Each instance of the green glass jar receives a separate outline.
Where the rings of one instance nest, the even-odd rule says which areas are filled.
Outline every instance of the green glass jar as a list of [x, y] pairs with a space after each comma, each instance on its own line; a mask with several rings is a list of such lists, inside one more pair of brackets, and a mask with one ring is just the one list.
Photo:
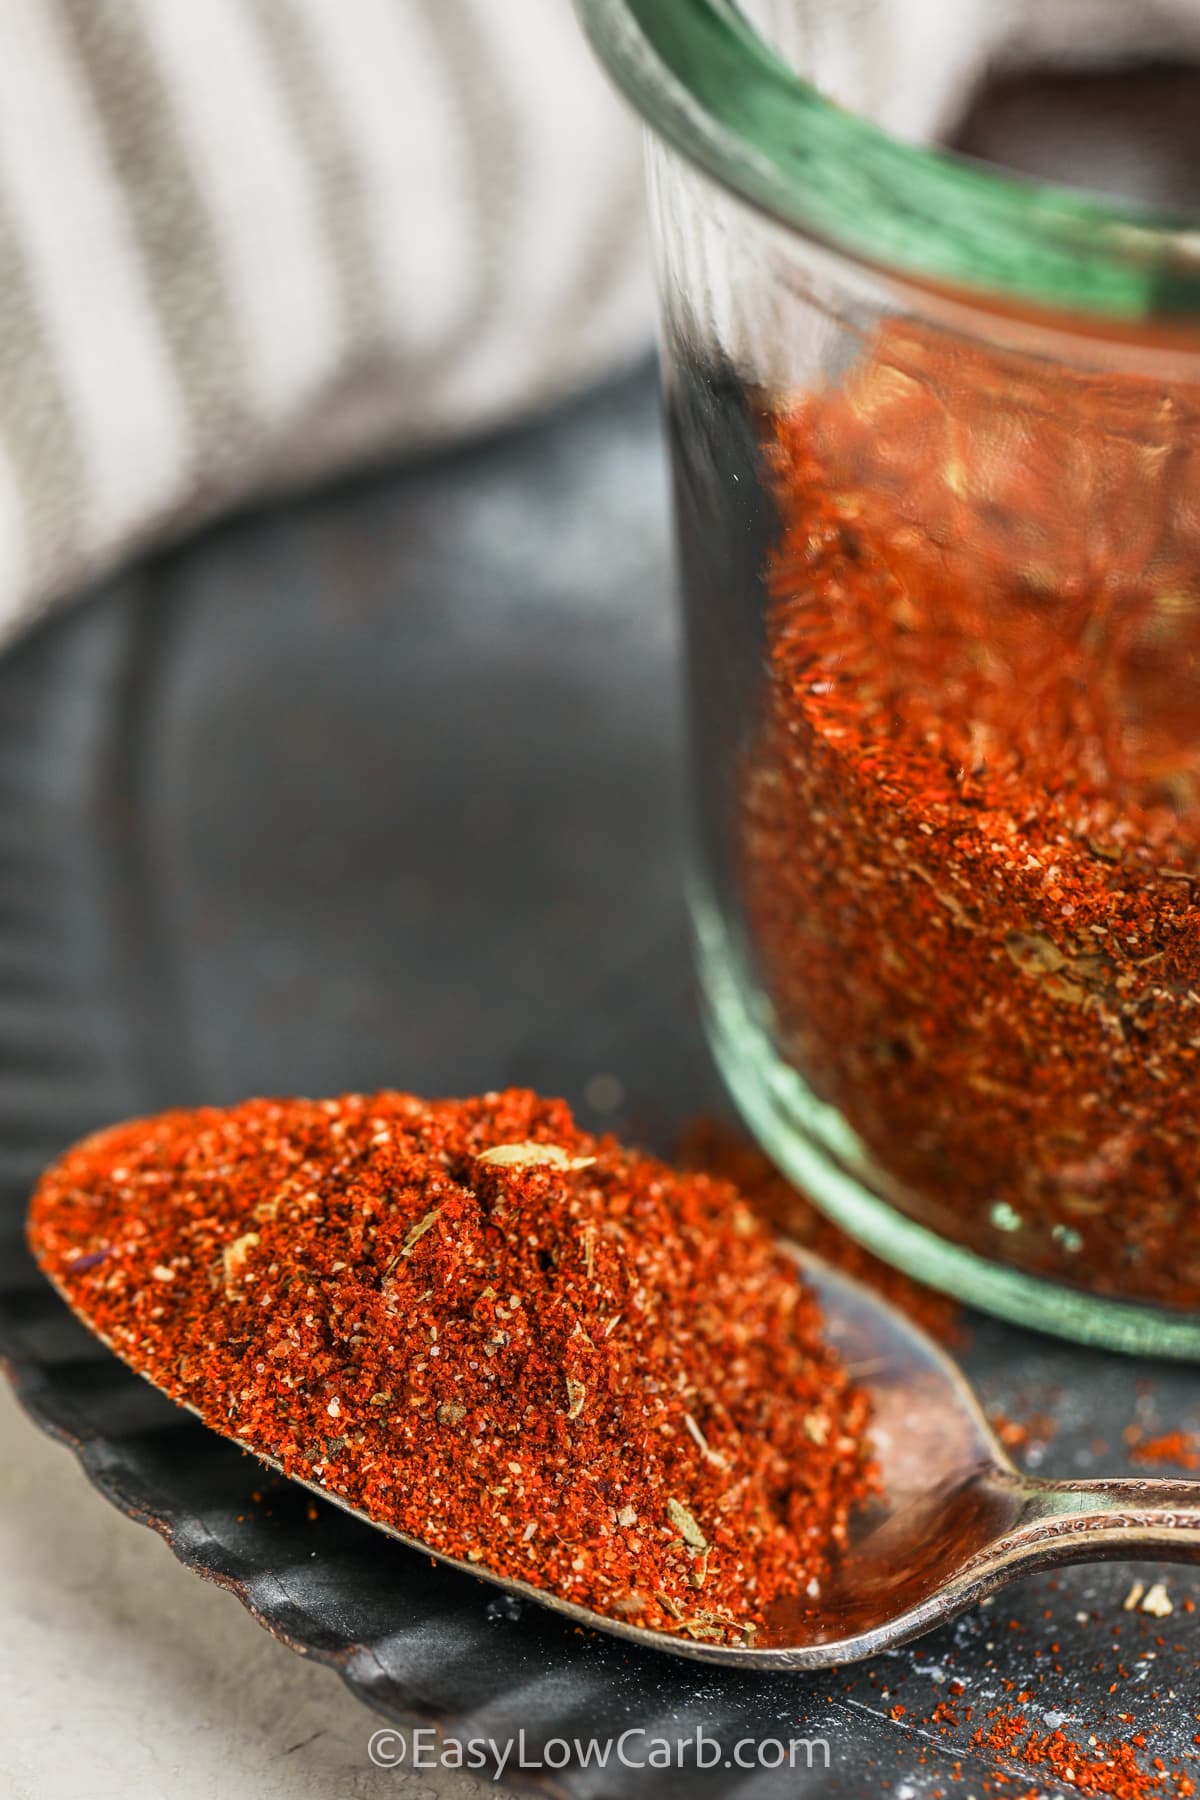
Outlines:
[[801, 0], [579, 0], [595, 46], [645, 119], [687, 630], [696, 804], [693, 914], [713, 1049], [742, 1112], [774, 1159], [854, 1236], [917, 1277], [1014, 1320], [1123, 1348], [1200, 1354], [1200, 787], [1200, 222], [1017, 177], [936, 147], [969, 85], [982, 29], [993, 55], [1008, 8], [964, 10], [939, 41], [938, 82], [921, 80], [922, 47], [897, 37], [895, 7], [831, 8]]

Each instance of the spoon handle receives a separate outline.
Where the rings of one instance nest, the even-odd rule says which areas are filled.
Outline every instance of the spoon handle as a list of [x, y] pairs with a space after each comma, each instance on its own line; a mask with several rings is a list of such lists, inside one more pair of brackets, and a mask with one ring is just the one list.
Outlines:
[[898, 1511], [864, 1548], [868, 1577], [859, 1584], [869, 1603], [865, 1613], [874, 1629], [860, 1630], [854, 1640], [873, 1650], [903, 1642], [952, 1617], [1018, 1577], [1055, 1566], [1106, 1560], [1169, 1560], [1200, 1563], [1200, 1480], [1127, 1479], [1058, 1481], [1027, 1475], [997, 1461], [979, 1467], [953, 1490], [928, 1497], [926, 1507]]
[[1008, 1536], [1022, 1563], [1035, 1561], [1043, 1564], [1109, 1558], [1159, 1558], [1183, 1561], [1200, 1560], [1200, 1481], [1130, 1478], [1077, 1481], [1055, 1481], [1021, 1477], [1025, 1502], [1018, 1525]]

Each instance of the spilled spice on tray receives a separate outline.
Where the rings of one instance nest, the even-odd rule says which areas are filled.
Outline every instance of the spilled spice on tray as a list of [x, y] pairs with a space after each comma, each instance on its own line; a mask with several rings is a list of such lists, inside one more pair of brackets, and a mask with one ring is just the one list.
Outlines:
[[[1152, 1749], [1155, 1733], [1148, 1728], [1128, 1730], [1123, 1737], [1101, 1737], [1098, 1731], [1088, 1731], [1085, 1740], [1070, 1736], [1061, 1725], [1039, 1728], [1025, 1707], [1040, 1702], [1031, 1687], [1013, 1694], [1016, 1703], [991, 1707], [975, 1725], [978, 1708], [964, 1699], [964, 1683], [951, 1683], [949, 1700], [938, 1701], [925, 1717], [912, 1717], [912, 1710], [900, 1703], [887, 1709], [890, 1719], [906, 1718], [922, 1739], [936, 1738], [949, 1751], [955, 1740], [964, 1748], [950, 1768], [954, 1781], [974, 1793], [1007, 1797], [1011, 1800], [1050, 1800], [1051, 1795], [1074, 1793], [1104, 1797], [1108, 1800], [1188, 1800], [1197, 1793], [1193, 1775], [1176, 1758], [1170, 1765]], [[1127, 1727], [1137, 1725], [1134, 1715], [1122, 1710], [1118, 1716]], [[975, 1772], [975, 1759], [984, 1761], [988, 1772]], [[918, 1764], [928, 1760], [923, 1749], [915, 1751]], [[1005, 1679], [1003, 1687], [1015, 1691], [1017, 1683]], [[1194, 1767], [1195, 1756], [1185, 1759]]]
[[803, 1192], [794, 1186], [753, 1142], [727, 1123], [716, 1119], [697, 1119], [686, 1128], [677, 1151], [684, 1168], [699, 1170], [732, 1183], [751, 1207], [770, 1226], [852, 1278], [868, 1286], [939, 1341], [954, 1346], [963, 1344], [966, 1333], [960, 1306], [955, 1300], [919, 1283], [867, 1251], [816, 1208]]
[[865, 1441], [869, 1404], [825, 1341], [815, 1297], [731, 1184], [701, 1173], [686, 1174], [578, 1129], [566, 1104], [519, 1090], [434, 1104], [393, 1092], [320, 1101], [262, 1100], [120, 1124], [77, 1145], [44, 1175], [30, 1209], [30, 1240], [40, 1263], [91, 1325], [123, 1358], [225, 1433], [429, 1547], [623, 1619], [713, 1642], [750, 1642], [776, 1596], [818, 1591], [874, 1478]]
[[1145, 1466], [1172, 1465], [1190, 1471], [1200, 1470], [1200, 1436], [1190, 1430], [1176, 1429], [1153, 1435], [1145, 1434], [1140, 1426], [1132, 1425], [1123, 1435], [1132, 1462]]
[[1023, 1420], [997, 1409], [988, 1409], [988, 1419], [993, 1431], [1001, 1444], [1008, 1452], [1023, 1455], [1032, 1462], [1040, 1460], [1041, 1454], [1054, 1437], [1058, 1424], [1050, 1414], [1036, 1412]]
[[874, 1168], [871, 1180], [904, 1211], [955, 1242], [1096, 1291], [1193, 1308], [1200, 1304], [1200, 1115], [1192, 1100], [1200, 1059], [1200, 747], [1196, 734], [1194, 671], [1200, 652], [1200, 460], [1194, 450], [1200, 391], [1155, 379], [1054, 369], [1043, 358], [978, 348], [890, 323], [842, 385], [789, 402], [764, 424], [764, 459], [780, 527], [767, 572], [764, 715], [741, 782], [740, 857], [753, 964], [771, 1004], [776, 1044], [819, 1100], [839, 1110]]
[[[934, 1666], [865, 1663], [848, 1685], [866, 1711], [902, 1721], [904, 1729], [888, 1734], [906, 1787], [936, 1797], [941, 1772], [950, 1777], [944, 1792], [1005, 1800], [1063, 1800], [1076, 1793], [1120, 1800], [1186, 1800], [1197, 1793], [1200, 1741], [1190, 1680], [1194, 1658], [1186, 1641], [1164, 1635], [1174, 1614], [1194, 1611], [1190, 1596], [1172, 1597], [1168, 1583], [1135, 1581], [1121, 1599], [1121, 1584], [1103, 1584], [1107, 1602], [1080, 1611], [1080, 1583], [1051, 1576], [1042, 1587], [1043, 1604], [1011, 1616], [991, 1598], [981, 1602], [982, 1647], [970, 1632], [942, 1645]], [[899, 1792], [895, 1769], [880, 1784], [884, 1794]]]
[[1146, 1753], [1146, 1738], [1137, 1733], [1132, 1740], [1100, 1741], [1091, 1736], [1085, 1746], [1069, 1738], [1061, 1728], [1041, 1733], [1031, 1728], [1026, 1715], [998, 1708], [989, 1713], [987, 1723], [972, 1734], [973, 1747], [1007, 1757], [1039, 1775], [1039, 1786], [1032, 1792], [1042, 1793], [1045, 1778], [1050, 1777], [1083, 1794], [1109, 1797], [1114, 1800], [1185, 1800], [1197, 1792], [1192, 1777], [1179, 1768], [1169, 1769], [1161, 1757]]

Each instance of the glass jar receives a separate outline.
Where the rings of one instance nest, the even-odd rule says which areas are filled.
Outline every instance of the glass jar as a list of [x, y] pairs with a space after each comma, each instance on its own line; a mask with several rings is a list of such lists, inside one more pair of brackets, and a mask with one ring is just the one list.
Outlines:
[[[1124, 1348], [1200, 1354], [1200, 222], [1041, 184], [937, 149], [981, 66], [1037, 9], [1008, 5], [942, 10], [936, 47], [906, 37], [932, 9], [777, 0], [579, 0], [593, 42], [645, 118], [688, 644], [697, 813], [692, 905], [712, 1046], [742, 1113], [775, 1160], [853, 1235], [908, 1272], [1011, 1319]], [[1069, 12], [1072, 44], [1114, 9], [1084, 0], [1046, 12], [1050, 37]]]

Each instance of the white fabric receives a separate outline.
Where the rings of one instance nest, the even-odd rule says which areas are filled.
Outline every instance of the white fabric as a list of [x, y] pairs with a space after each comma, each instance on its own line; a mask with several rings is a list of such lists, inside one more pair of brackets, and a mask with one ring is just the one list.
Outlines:
[[589, 381], [650, 343], [652, 308], [643, 229], [638, 128], [594, 62], [567, 0], [90, 0], [0, 0], [0, 632], [7, 632], [143, 544], [247, 495], [303, 481], [350, 461], [487, 427]]

